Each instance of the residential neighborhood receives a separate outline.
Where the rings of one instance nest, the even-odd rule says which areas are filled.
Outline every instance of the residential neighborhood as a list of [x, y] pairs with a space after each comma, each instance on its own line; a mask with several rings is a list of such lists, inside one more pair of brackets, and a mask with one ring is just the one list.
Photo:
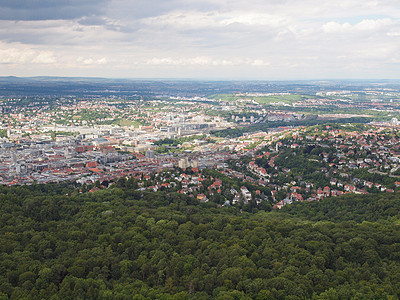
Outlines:
[[[333, 101], [332, 94], [320, 94], [318, 100], [285, 94], [237, 93], [230, 102], [224, 99], [212, 100], [203, 97], [167, 97], [145, 101], [132, 101], [120, 98], [79, 99], [75, 97], [67, 98], [36, 98], [27, 105], [22, 105], [24, 99], [7, 98], [0, 102], [0, 107], [3, 113], [0, 124], [0, 184], [9, 185], [37, 184], [68, 181], [97, 188], [105, 188], [121, 178], [135, 178], [139, 190], [178, 192], [197, 199], [201, 203], [213, 202], [221, 206], [234, 205], [264, 205], [278, 209], [293, 202], [316, 201], [349, 193], [359, 193], [396, 192], [400, 187], [400, 135], [398, 131], [399, 120], [393, 116], [389, 121], [374, 121], [367, 123], [345, 122], [352, 119], [353, 115], [333, 114], [317, 116], [322, 119], [332, 119], [327, 125], [312, 125], [316, 118], [300, 111], [315, 105], [327, 108], [338, 104], [340, 108], [363, 109], [373, 108], [397, 109], [397, 102], [363, 102], [355, 105], [343, 99], [346, 93], [338, 93]], [[293, 97], [293, 102], [270, 102], [267, 107], [258, 102], [266, 97], [280, 98]], [[278, 124], [296, 124], [284, 126]]]

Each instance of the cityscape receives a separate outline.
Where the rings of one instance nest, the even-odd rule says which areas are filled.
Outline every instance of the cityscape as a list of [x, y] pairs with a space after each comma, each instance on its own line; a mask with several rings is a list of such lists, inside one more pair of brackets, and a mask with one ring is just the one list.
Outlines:
[[[6, 271], [0, 275], [0, 298], [9, 299], [245, 299], [323, 299], [381, 298], [382, 286], [394, 288], [398, 286], [397, 277], [388, 274], [398, 274], [398, 220], [400, 183], [400, 86], [396, 81], [362, 82], [260, 82], [172, 82], [167, 89], [163, 81], [150, 82], [151, 90], [140, 81], [120, 82], [100, 83], [93, 79], [82, 94], [81, 79], [53, 79], [61, 89], [56, 96], [48, 79], [24, 79], [24, 83], [14, 84], [15, 78], [6, 78], [0, 103], [0, 198], [2, 202], [0, 264]], [[120, 92], [122, 85], [126, 91], [142, 86], [141, 92]], [[33, 92], [38, 85], [42, 86], [40, 93]]]
[[331, 300], [400, 300], [400, 4], [394, 0], [284, 1], [236, 0], [139, 0], [39, 1], [0, 1], [0, 300]]
[[[291, 93], [289, 85], [286, 92], [268, 93], [241, 92], [203, 96], [157, 96], [147, 100], [116, 96], [89, 98], [65, 97], [3, 98], [0, 106], [2, 111], [1, 130], [2, 134], [0, 175], [2, 185], [42, 184], [67, 181], [90, 186], [96, 183], [111, 183], [122, 177], [141, 178], [141, 183], [156, 191], [168, 182], [167, 190], [188, 194], [203, 201], [213, 200], [219, 205], [247, 204], [251, 200], [278, 208], [296, 201], [312, 201], [348, 193], [395, 192], [400, 184], [399, 168], [400, 146], [398, 131], [400, 109], [400, 93], [392, 88], [374, 88], [367, 86], [362, 90], [332, 90], [321, 93], [315, 85], [315, 92], [306, 94]], [[208, 177], [201, 171], [214, 168], [221, 175], [251, 183], [251, 189], [218, 184], [219, 197], [215, 196], [214, 186], [197, 186]], [[177, 177], [190, 168], [196, 171], [195, 181], [183, 182], [177, 178], [166, 180], [161, 174], [167, 170], [175, 170]], [[156, 181], [150, 180], [155, 174], [160, 175]], [[196, 188], [187, 186], [197, 184]]]

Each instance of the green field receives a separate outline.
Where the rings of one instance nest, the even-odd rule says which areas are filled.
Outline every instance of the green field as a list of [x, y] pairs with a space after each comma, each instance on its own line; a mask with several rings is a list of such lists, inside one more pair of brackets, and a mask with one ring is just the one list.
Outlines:
[[211, 98], [213, 99], [232, 102], [237, 100], [240, 99], [248, 99], [253, 100], [260, 104], [268, 104], [266, 105], [276, 102], [282, 102], [287, 104], [291, 104], [300, 100], [304, 98], [309, 97], [308, 96], [297, 94], [281, 95], [261, 96], [257, 97], [253, 96], [238, 96], [231, 94], [216, 94], [218, 95], [213, 95]]
[[143, 125], [140, 122], [136, 121], [134, 121], [126, 119], [121, 119], [116, 121], [116, 124], [122, 126], [133, 126], [137, 128], [141, 125]]
[[291, 104], [298, 101], [299, 101], [306, 97], [302, 95], [292, 94], [294, 95], [279, 95], [269, 96], [257, 97], [253, 97], [253, 101], [254, 100], [260, 104], [270, 104], [276, 102], [282, 102], [287, 104]]

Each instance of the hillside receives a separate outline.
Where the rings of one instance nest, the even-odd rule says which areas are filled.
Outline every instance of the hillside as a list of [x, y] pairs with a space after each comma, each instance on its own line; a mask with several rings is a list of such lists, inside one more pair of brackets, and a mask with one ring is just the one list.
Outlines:
[[289, 206], [278, 212], [259, 211], [252, 214], [230, 207], [218, 208], [212, 204], [200, 204], [192, 198], [176, 194], [142, 193], [116, 184], [109, 189], [89, 193], [67, 184], [36, 185], [21, 187], [0, 187], [0, 299], [256, 299], [397, 299], [400, 294], [400, 232], [398, 222], [399, 195], [351, 196]]

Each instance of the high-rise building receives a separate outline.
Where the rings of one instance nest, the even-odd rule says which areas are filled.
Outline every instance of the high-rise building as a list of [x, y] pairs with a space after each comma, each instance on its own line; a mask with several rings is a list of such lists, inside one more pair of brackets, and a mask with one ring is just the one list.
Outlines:
[[178, 163], [179, 168], [184, 169], [188, 168], [189, 167], [190, 167], [189, 161], [187, 157], [186, 158], [180, 159]]
[[197, 160], [193, 160], [191, 164], [193, 168], [198, 168], [199, 163], [198, 162]]
[[12, 153], [11, 158], [12, 164], [16, 164], [17, 162], [17, 158], [16, 153]]
[[149, 159], [151, 159], [155, 158], [155, 152], [152, 150], [147, 150], [145, 153], [145, 157]]

